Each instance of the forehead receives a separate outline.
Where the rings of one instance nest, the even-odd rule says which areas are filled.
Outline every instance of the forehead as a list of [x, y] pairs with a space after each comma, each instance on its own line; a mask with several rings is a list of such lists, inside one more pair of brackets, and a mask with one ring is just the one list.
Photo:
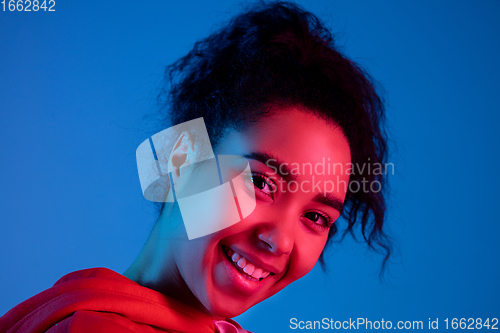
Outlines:
[[257, 122], [240, 131], [232, 131], [227, 134], [216, 149], [217, 154], [226, 154], [245, 155], [251, 152], [263, 152], [275, 156], [279, 156], [285, 163], [314, 163], [322, 161], [324, 158], [344, 164], [350, 162], [350, 151], [348, 142], [343, 133], [341, 128], [318, 117], [312, 113], [299, 110], [295, 108], [276, 109], [272, 115], [262, 118]]

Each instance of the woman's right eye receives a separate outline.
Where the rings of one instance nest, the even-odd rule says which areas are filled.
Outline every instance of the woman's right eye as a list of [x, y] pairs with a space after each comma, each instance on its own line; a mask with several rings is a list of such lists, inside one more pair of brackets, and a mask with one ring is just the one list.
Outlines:
[[256, 173], [252, 174], [252, 181], [254, 185], [254, 187], [258, 189], [259, 191], [260, 192], [268, 196], [272, 196], [276, 190], [276, 186], [272, 180], [261, 174]]

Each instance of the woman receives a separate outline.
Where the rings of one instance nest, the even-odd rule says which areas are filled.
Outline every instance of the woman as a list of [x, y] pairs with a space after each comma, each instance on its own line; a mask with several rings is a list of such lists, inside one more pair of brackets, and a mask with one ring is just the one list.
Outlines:
[[[323, 249], [337, 232], [336, 220], [341, 216], [348, 222], [344, 235], [359, 224], [365, 241], [372, 249], [385, 251], [387, 260], [390, 251], [383, 231], [385, 207], [382, 190], [384, 183], [383, 173], [370, 169], [370, 165], [382, 165], [386, 156], [386, 143], [381, 125], [383, 106], [369, 78], [352, 62], [335, 50], [332, 36], [315, 16], [290, 3], [278, 2], [258, 5], [235, 18], [223, 28], [196, 44], [188, 54], [167, 68], [165, 87], [159, 99], [163, 108], [162, 129], [202, 118], [211, 144], [209, 151], [199, 144], [200, 130], [178, 130], [169, 150], [156, 151], [156, 159], [168, 167], [169, 179], [172, 184], [165, 193], [175, 202], [161, 205], [158, 220], [144, 248], [124, 276], [103, 268], [74, 272], [60, 279], [54, 287], [20, 304], [0, 319], [0, 330], [11, 332], [114, 332], [180, 331], [185, 332], [233, 332], [244, 331], [231, 318], [269, 297], [309, 272], [318, 260], [323, 263]], [[188, 191], [194, 180], [202, 179], [204, 162], [212, 156], [245, 156], [251, 170], [252, 188], [248, 193], [255, 203], [249, 214], [241, 214], [243, 201], [238, 202], [240, 221], [197, 237], [188, 237], [185, 214], [202, 208], [191, 206], [183, 210], [180, 206], [183, 191]], [[204, 218], [217, 220], [217, 214], [228, 215], [224, 209]], [[214, 164], [221, 169], [221, 160]]]

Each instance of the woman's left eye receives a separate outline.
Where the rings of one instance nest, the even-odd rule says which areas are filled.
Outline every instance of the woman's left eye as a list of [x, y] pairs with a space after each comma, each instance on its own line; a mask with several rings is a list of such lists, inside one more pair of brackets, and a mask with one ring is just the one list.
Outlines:
[[315, 223], [313, 224], [320, 226], [320, 227], [329, 228], [331, 224], [331, 220], [330, 217], [321, 213], [313, 211], [309, 212], [305, 212], [304, 217], [308, 219], [313, 222]]

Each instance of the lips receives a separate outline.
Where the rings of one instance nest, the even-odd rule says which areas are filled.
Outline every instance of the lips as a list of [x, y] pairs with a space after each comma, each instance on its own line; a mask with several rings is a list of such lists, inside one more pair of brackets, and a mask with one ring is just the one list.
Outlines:
[[249, 279], [256, 281], [260, 281], [266, 278], [271, 272], [260, 267], [253, 263], [247, 258], [245, 258], [242, 254], [238, 253], [227, 247], [223, 245], [223, 248], [228, 258], [242, 275]]

